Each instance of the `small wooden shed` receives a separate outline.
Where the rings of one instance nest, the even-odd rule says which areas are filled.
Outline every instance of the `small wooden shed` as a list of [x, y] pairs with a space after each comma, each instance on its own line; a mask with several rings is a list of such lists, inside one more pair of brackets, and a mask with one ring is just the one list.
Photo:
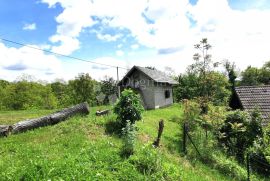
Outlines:
[[173, 85], [178, 84], [178, 82], [173, 79], [165, 74], [165, 73], [160, 71], [153, 68], [147, 68], [145, 67], [133, 66], [127, 73], [123, 78], [118, 84], [122, 89], [127, 88], [131, 88], [133, 89], [141, 95], [142, 101], [145, 109], [154, 109], [171, 105], [173, 102], [173, 93], [172, 89]]
[[255, 108], [258, 108], [262, 115], [263, 120], [263, 124], [267, 124], [269, 122], [270, 118], [270, 85], [266, 85], [262, 86], [244, 86], [236, 87], [233, 96], [231, 100], [230, 105], [233, 109], [241, 109], [251, 113]]

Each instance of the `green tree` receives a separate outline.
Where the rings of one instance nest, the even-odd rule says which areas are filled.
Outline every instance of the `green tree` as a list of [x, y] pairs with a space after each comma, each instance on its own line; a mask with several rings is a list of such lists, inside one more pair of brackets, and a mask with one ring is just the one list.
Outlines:
[[50, 84], [50, 85], [52, 89], [52, 91], [57, 99], [58, 101], [58, 107], [65, 107], [70, 105], [71, 104], [72, 104], [70, 97], [70, 93], [68, 85], [64, 80], [54, 80], [56, 81]]
[[116, 81], [111, 77], [109, 77], [105, 76], [104, 80], [101, 81], [101, 91], [105, 96], [104, 100], [104, 104], [108, 104], [109, 102], [109, 96], [115, 94], [116, 96], [117, 92], [117, 88]]
[[119, 99], [114, 108], [114, 112], [117, 116], [117, 118], [120, 122], [122, 127], [125, 127], [127, 123], [128, 119], [132, 125], [133, 124], [137, 121], [142, 119], [142, 112], [144, 109], [141, 103], [141, 100], [138, 94], [136, 94], [130, 89], [125, 89], [121, 94], [121, 95]]
[[224, 65], [226, 71], [227, 77], [228, 75], [230, 86], [231, 84], [231, 89], [233, 90], [235, 88], [237, 75], [235, 68], [236, 70], [236, 66], [234, 62], [232, 63], [227, 60], [225, 60]]
[[270, 61], [268, 61], [260, 68], [253, 67], [249, 66], [242, 72], [242, 78], [240, 84], [246, 86], [266, 85], [269, 85], [270, 83]]
[[[215, 105], [225, 105], [228, 103], [229, 97], [231, 93], [229, 89], [229, 84], [226, 78], [227, 77], [220, 73], [215, 71], [211, 71], [206, 74], [206, 79], [205, 81], [207, 85], [208, 99], [210, 101]], [[203, 83], [205, 82], [201, 82], [201, 84]]]
[[184, 99], [192, 99], [200, 96], [199, 93], [199, 78], [197, 74], [193, 73], [185, 73], [187, 74], [182, 74], [178, 76], [178, 80], [179, 84], [174, 87], [174, 93], [175, 99], [176, 101], [180, 101]]
[[193, 72], [189, 72], [185, 74], [179, 76], [178, 79], [179, 85], [177, 85], [174, 89], [175, 100], [179, 101], [183, 99], [190, 99], [199, 98], [203, 97], [202, 92], [202, 91], [204, 84], [207, 84], [207, 101], [211, 101], [215, 105], [225, 105], [228, 101], [230, 94], [229, 88], [229, 84], [226, 78], [223, 74], [214, 71], [210, 71], [205, 74], [206, 76], [204, 80], [200, 79], [200, 74]]
[[211, 71], [211, 56], [208, 52], [211, 48], [212, 47], [208, 42], [207, 38], [203, 38], [200, 42], [200, 43], [194, 45], [194, 48], [200, 52], [201, 53], [195, 53], [193, 56], [194, 61], [195, 59], [195, 63], [190, 66], [190, 70], [194, 71], [195, 73], [199, 74], [199, 78], [201, 83], [200, 92], [201, 96], [201, 100], [200, 104], [202, 109], [202, 113], [207, 113], [208, 108], [209, 94], [208, 84], [207, 80], [207, 76], [206, 74]]
[[4, 102], [4, 98], [6, 97], [6, 92], [7, 94], [6, 89], [6, 87], [10, 84], [9, 82], [4, 80], [0, 80], [0, 110], [2, 110], [6, 109], [6, 106]]
[[84, 74], [85, 73], [81, 73], [74, 79], [76, 80], [71, 80], [69, 81], [69, 85], [71, 96], [72, 102], [75, 104], [87, 101], [90, 105], [94, 105], [95, 103], [95, 97], [94, 86], [95, 82], [88, 73]]
[[16, 110], [25, 109], [52, 109], [56, 107], [57, 105], [57, 100], [55, 96], [53, 94], [50, 86], [48, 85], [44, 85], [34, 82], [29, 82], [25, 80], [15, 82], [8, 85], [6, 89], [6, 97], [4, 97], [4, 104], [5, 104], [7, 108]]
[[259, 78], [259, 82], [264, 83], [262, 84], [269, 85], [270, 83], [270, 61], [269, 61], [265, 63], [261, 69], [260, 77]]
[[241, 75], [242, 75], [241, 84], [242, 85], [246, 86], [259, 85], [263, 83], [261, 82], [260, 81], [261, 73], [261, 69], [259, 68], [248, 66], [247, 69], [244, 70]]

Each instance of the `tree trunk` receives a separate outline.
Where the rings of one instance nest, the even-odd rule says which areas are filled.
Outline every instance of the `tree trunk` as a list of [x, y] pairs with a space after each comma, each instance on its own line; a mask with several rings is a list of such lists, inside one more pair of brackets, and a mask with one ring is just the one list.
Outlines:
[[89, 109], [88, 103], [84, 102], [86, 103], [82, 103], [69, 108], [66, 108], [61, 111], [54, 113], [50, 115], [39, 118], [31, 119], [19, 122], [13, 125], [12, 126], [12, 133], [14, 134], [27, 131], [35, 128], [42, 127], [50, 125], [53, 125], [65, 120], [70, 117], [77, 114], [89, 114], [90, 110]]
[[7, 137], [10, 133], [12, 130], [12, 126], [6, 125], [0, 125], [0, 137], [4, 137], [3, 136]]

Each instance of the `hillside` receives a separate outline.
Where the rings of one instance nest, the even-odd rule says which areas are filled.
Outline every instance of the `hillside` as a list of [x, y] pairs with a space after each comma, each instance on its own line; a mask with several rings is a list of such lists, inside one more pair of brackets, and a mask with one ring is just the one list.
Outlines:
[[[84, 117], [77, 116], [57, 125], [46, 127], [0, 139], [0, 180], [107, 180], [182, 180], [197, 181], [232, 180], [233, 178], [228, 177], [204, 165], [200, 161], [191, 162], [181, 156], [181, 128], [179, 123], [182, 112], [181, 106], [178, 103], [172, 106], [164, 109], [154, 110], [144, 112], [143, 120], [137, 123], [138, 129], [138, 140], [135, 154], [128, 158], [122, 158], [120, 155], [122, 143], [121, 138], [114, 133], [115, 119], [115, 115], [111, 114], [103, 117], [96, 117], [94, 114], [96, 110], [101, 108], [91, 108], [91, 115]], [[23, 111], [11, 112], [0, 112], [0, 124], [14, 123], [22, 119], [30, 118], [48, 114], [50, 111]], [[161, 141], [161, 147], [155, 150], [151, 145], [157, 134], [158, 121], [163, 118], [165, 122], [164, 132]]]

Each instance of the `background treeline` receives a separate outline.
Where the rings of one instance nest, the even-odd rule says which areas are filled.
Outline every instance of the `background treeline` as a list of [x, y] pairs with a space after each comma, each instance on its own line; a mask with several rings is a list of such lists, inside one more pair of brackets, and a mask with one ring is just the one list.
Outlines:
[[104, 104], [109, 104], [109, 96], [113, 95], [116, 96], [116, 82], [112, 79], [114, 78], [106, 77], [103, 80], [99, 82], [91, 78], [90, 74], [84, 74], [80, 74], [73, 80], [66, 82], [62, 80], [57, 80], [52, 83], [48, 83], [41, 81], [36, 81], [30, 76], [23, 76], [19, 78], [13, 82], [9, 82], [4, 80], [0, 80], [0, 110], [13, 110], [36, 109], [52, 109], [64, 107], [86, 101], [92, 106]]
[[[9, 82], [4, 80], [0, 80], [0, 110], [11, 110], [34, 109], [52, 109], [64, 107], [86, 101], [92, 106], [106, 104], [110, 103], [110, 99], [116, 99], [117, 91], [116, 81], [110, 77], [104, 77], [104, 79], [100, 81], [93, 80], [88, 73], [81, 73], [73, 80], [65, 81], [60, 79], [56, 80], [52, 83], [48, 83], [43, 81], [36, 81], [30, 76], [24, 75], [13, 82]], [[174, 98], [176, 103], [184, 99], [191, 99], [205, 97], [215, 105], [227, 105], [231, 95], [234, 86], [266, 85], [270, 83], [270, 62], [266, 62], [261, 68], [252, 67], [250, 66], [241, 72], [237, 70], [235, 65], [229, 61], [225, 61], [220, 65], [224, 67], [224, 71], [216, 70], [215, 64], [201, 64], [196, 62], [188, 67], [185, 73], [173, 77], [180, 83], [174, 87]]]
[[235, 64], [228, 61], [224, 61], [221, 66], [224, 66], [224, 71], [218, 71], [213, 67], [204, 73], [203, 73], [198, 65], [194, 64], [190, 65], [185, 73], [181, 74], [176, 77], [179, 83], [174, 90], [174, 97], [176, 101], [180, 101], [184, 99], [192, 99], [196, 98], [201, 97], [206, 94], [211, 102], [215, 105], [227, 105], [228, 101], [230, 100], [230, 96], [234, 87], [237, 86], [245, 86], [270, 85], [270, 61], [266, 63], [260, 68], [249, 66], [243, 71], [241, 72], [237, 70]]

